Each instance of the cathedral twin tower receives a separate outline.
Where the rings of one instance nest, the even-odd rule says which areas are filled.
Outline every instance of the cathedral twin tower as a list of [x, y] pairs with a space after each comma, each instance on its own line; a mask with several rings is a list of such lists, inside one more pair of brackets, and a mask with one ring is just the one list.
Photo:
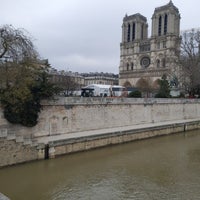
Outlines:
[[179, 10], [174, 5], [171, 1], [166, 5], [156, 8], [152, 17], [152, 31], [151, 36], [152, 37], [148, 38], [148, 26], [146, 17], [138, 13], [133, 15], [128, 16], [126, 15], [123, 20], [122, 31], [122, 41], [120, 45], [120, 55], [119, 80], [120, 84], [129, 87], [138, 87], [145, 82], [151, 82], [152, 86], [157, 84], [157, 80], [161, 78], [164, 74], [169, 77], [173, 70], [176, 66], [177, 61], [177, 57], [180, 47], [180, 17]]

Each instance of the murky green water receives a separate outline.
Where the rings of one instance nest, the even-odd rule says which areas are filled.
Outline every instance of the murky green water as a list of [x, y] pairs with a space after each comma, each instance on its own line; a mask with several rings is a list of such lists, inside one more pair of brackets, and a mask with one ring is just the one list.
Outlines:
[[157, 138], [129, 143], [127, 144], [110, 147], [87, 152], [79, 153], [61, 157], [56, 159], [30, 163], [12, 167], [6, 168], [0, 170], [0, 191], [11, 198], [11, 200], [105, 200], [167, 200], [196, 200], [200, 199], [200, 131], [196, 131], [185, 134], [180, 134]]

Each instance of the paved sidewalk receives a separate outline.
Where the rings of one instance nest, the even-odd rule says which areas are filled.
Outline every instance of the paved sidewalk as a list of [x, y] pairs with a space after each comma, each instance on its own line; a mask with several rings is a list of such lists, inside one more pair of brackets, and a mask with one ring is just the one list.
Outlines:
[[69, 133], [65, 134], [55, 135], [40, 137], [34, 138], [38, 141], [36, 142], [39, 143], [48, 144], [49, 142], [56, 141], [71, 139], [75, 139], [85, 137], [103, 135], [111, 133], [120, 132], [143, 129], [153, 128], [165, 126], [167, 125], [180, 124], [188, 123], [189, 122], [200, 121], [200, 119], [188, 119], [186, 120], [178, 120], [162, 122], [152, 123], [139, 124], [137, 125], [120, 127], [110, 128], [96, 130], [92, 130], [79, 132]]

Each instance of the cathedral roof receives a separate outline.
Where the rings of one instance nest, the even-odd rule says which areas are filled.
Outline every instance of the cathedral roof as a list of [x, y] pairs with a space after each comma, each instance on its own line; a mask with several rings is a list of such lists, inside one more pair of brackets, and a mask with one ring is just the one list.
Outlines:
[[148, 19], [139, 13], [136, 13], [136, 14], [128, 16], [127, 14], [125, 15], [124, 20], [125, 21], [127, 21], [135, 19], [140, 19], [146, 22], [147, 20]]
[[170, 0], [169, 3], [163, 6], [155, 8], [155, 12], [160, 11], [164, 11], [170, 9], [174, 10], [179, 13], [179, 11], [177, 7], [173, 4], [172, 0]]

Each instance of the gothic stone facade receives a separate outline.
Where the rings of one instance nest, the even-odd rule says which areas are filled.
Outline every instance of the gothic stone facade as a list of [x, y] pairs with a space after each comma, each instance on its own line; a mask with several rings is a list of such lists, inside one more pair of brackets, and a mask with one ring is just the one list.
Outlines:
[[152, 18], [152, 25], [151, 36], [152, 37], [148, 38], [148, 26], [146, 17], [145, 17], [138, 13], [130, 16], [125, 16], [123, 20], [122, 31], [122, 41], [120, 45], [120, 56], [119, 79], [119, 84], [130, 87], [140, 87], [141, 79], [146, 81], [153, 85], [157, 85], [157, 80], [161, 78], [164, 74], [169, 77], [172, 72], [177, 66], [177, 57], [180, 47], [180, 17], [179, 10], [174, 5], [171, 0], [167, 5], [155, 8]]

